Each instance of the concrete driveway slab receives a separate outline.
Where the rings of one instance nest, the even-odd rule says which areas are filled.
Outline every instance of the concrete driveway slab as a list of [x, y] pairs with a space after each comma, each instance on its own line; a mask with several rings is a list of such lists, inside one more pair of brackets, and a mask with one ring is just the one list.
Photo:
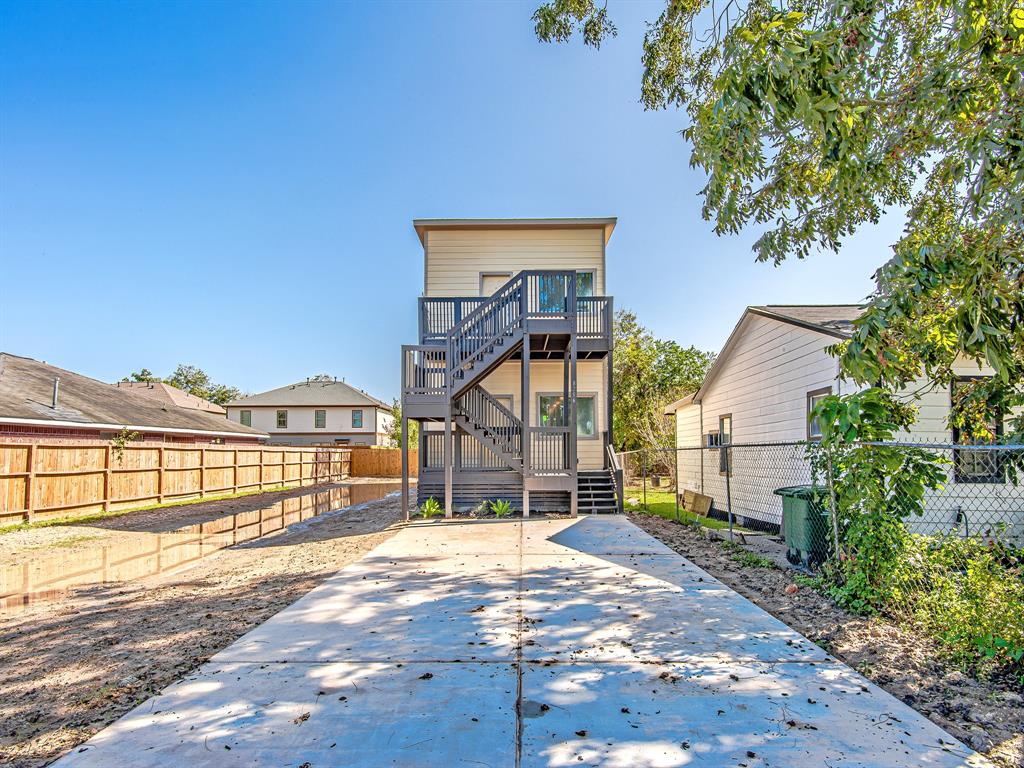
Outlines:
[[263, 766], [417, 766], [449, 768], [460, 758], [468, 765], [514, 766], [516, 745], [515, 708], [518, 671], [509, 664], [390, 664], [377, 663], [289, 664], [210, 664], [133, 711], [89, 741], [84, 750], [70, 753], [60, 764], [94, 768], [127, 765], [136, 768]]
[[257, 662], [280, 661], [323, 662], [357, 659], [367, 661], [415, 660], [432, 661], [514, 660], [518, 643], [518, 559], [514, 556], [469, 556], [461, 557], [426, 557], [418, 561], [410, 557], [370, 558], [343, 570], [282, 612], [250, 632], [213, 658], [219, 662]]
[[924, 717], [907, 718], [905, 706], [840, 663], [781, 665], [694, 662], [686, 665], [607, 664], [526, 665], [523, 680], [524, 711], [522, 746], [523, 768], [580, 765], [629, 767], [652, 766], [854, 766], [888, 768], [967, 764], [973, 754]]
[[989, 764], [928, 721], [621, 517], [511, 521], [436, 521], [410, 525], [358, 563], [354, 563], [219, 654], [198, 673], [164, 691], [58, 762], [60, 766], [313, 766], [482, 766], [517, 768], [594, 765], [623, 768], [803, 766], [980, 766]]

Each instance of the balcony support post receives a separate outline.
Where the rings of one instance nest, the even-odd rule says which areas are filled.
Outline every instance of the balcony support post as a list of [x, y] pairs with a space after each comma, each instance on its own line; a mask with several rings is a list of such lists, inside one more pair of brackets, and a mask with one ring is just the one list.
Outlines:
[[521, 382], [521, 396], [520, 400], [521, 408], [522, 434], [523, 485], [522, 514], [524, 519], [529, 516], [529, 491], [527, 483], [527, 479], [531, 472], [531, 456], [530, 407], [531, 403], [530, 388], [530, 340], [529, 329], [524, 316], [524, 331], [522, 347]]
[[450, 407], [445, 418], [445, 424], [443, 450], [444, 482], [444, 500], [445, 518], [453, 518], [453, 459], [452, 420]]
[[401, 420], [401, 450], [402, 472], [402, 513], [405, 520], [409, 522], [409, 447], [408, 443], [409, 439], [408, 419], [404, 414], [404, 408]]
[[[577, 420], [577, 336], [575, 330], [575, 316], [574, 314], [570, 334], [569, 357], [569, 411], [567, 423], [568, 428], [567, 437], [569, 448], [569, 456], [568, 469], [573, 482], [570, 493], [570, 513], [572, 517], [576, 517], [578, 513], [577, 446], [578, 433]], [[573, 290], [573, 303], [575, 306], [575, 296]]]

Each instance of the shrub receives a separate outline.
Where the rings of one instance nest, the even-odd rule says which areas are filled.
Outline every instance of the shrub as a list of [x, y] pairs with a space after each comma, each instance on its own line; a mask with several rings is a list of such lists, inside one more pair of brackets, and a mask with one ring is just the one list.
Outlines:
[[511, 502], [506, 499], [496, 499], [490, 501], [489, 504], [490, 510], [494, 513], [497, 518], [502, 518], [511, 514]]
[[444, 511], [435, 497], [429, 497], [419, 508], [420, 515], [424, 518], [429, 518], [435, 516], [443, 515]]

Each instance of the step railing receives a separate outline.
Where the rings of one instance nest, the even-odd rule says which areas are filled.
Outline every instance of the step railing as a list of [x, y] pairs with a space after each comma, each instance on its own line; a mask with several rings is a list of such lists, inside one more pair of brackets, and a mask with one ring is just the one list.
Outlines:
[[475, 364], [479, 362], [494, 348], [498, 341], [522, 327], [523, 317], [523, 277], [521, 273], [509, 281], [485, 302], [479, 306], [447, 333], [448, 365], [448, 385], [450, 390], [462, 381]]
[[514, 331], [522, 329], [526, 320], [566, 320], [574, 330], [577, 315], [576, 272], [564, 271], [522, 271], [513, 277], [487, 300], [459, 322], [448, 332], [448, 384], [450, 390], [469, 381], [468, 377], [473, 368], [487, 357], [501, 340], [510, 336]]
[[613, 489], [615, 493], [617, 505], [617, 510], [620, 514], [624, 512], [624, 474], [618, 457], [611, 442], [606, 441], [605, 445], [609, 470], [612, 480]]
[[494, 440], [496, 446], [511, 456], [522, 459], [522, 424], [520, 419], [509, 409], [480, 386], [474, 386], [455, 401], [456, 411], [464, 416], [469, 421], [487, 432]]

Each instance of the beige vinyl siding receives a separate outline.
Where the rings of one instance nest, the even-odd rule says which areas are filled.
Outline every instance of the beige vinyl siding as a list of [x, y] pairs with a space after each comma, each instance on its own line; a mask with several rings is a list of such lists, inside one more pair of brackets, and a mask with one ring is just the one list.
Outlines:
[[604, 237], [602, 229], [501, 229], [433, 230], [428, 233], [425, 250], [425, 296], [481, 296], [481, 273], [516, 273], [523, 270], [540, 269], [559, 269], [595, 272], [594, 295], [604, 295]]
[[[579, 394], [596, 394], [595, 407], [596, 434], [594, 438], [580, 437], [577, 442], [579, 469], [601, 469], [604, 465], [604, 434], [607, 430], [607, 371], [604, 360], [594, 361], [579, 361], [577, 369], [577, 389]], [[537, 394], [542, 393], [562, 392], [563, 383], [562, 362], [533, 361], [530, 368], [530, 424], [539, 425], [539, 415], [537, 411]], [[518, 416], [521, 412], [521, 395], [520, 362], [510, 361], [501, 365], [482, 382], [482, 386], [493, 395], [512, 395], [513, 410]]]

